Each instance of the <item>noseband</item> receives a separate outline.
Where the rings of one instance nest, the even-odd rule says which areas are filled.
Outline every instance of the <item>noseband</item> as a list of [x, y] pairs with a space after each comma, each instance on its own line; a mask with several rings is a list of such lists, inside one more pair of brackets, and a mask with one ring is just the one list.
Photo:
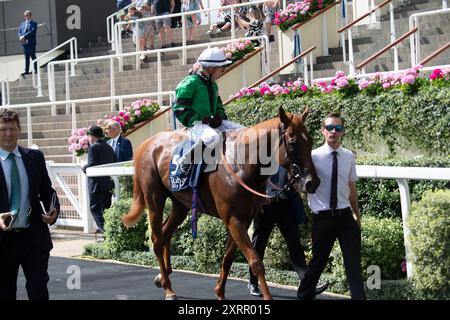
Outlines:
[[285, 149], [284, 160], [289, 164], [288, 168], [287, 168], [290, 175], [291, 176], [288, 183], [284, 188], [285, 190], [287, 186], [289, 188], [296, 182], [297, 182], [306, 177], [305, 171], [303, 167], [300, 163], [296, 163], [293, 159], [293, 158], [289, 151], [288, 144], [286, 141], [286, 133], [287, 129], [285, 127], [283, 123], [280, 128], [280, 134], [282, 137], [280, 140], [280, 147], [282, 143], [283, 144]]

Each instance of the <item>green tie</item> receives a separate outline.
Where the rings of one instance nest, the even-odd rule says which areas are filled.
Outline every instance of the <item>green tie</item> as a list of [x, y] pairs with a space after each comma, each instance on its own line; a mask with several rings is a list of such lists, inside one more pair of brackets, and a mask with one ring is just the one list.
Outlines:
[[20, 178], [18, 168], [16, 162], [14, 153], [11, 153], [7, 156], [11, 163], [11, 183], [10, 206], [10, 211], [12, 214], [16, 214], [19, 212], [20, 202]]

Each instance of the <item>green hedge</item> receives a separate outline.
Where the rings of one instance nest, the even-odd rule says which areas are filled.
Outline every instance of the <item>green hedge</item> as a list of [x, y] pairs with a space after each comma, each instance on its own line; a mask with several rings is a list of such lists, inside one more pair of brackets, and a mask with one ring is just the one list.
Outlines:
[[314, 139], [315, 146], [322, 145], [323, 139], [319, 130], [322, 121], [326, 114], [332, 111], [341, 112], [345, 119], [347, 129], [345, 139], [345, 146], [362, 154], [366, 153], [384, 155], [405, 154], [442, 155], [447, 156], [450, 152], [450, 131], [448, 127], [450, 120], [450, 87], [445, 87], [438, 89], [434, 86], [424, 86], [416, 95], [406, 95], [398, 90], [393, 90], [373, 96], [359, 94], [344, 98], [336, 94], [329, 94], [317, 96], [307, 94], [301, 97], [291, 98], [282, 97], [270, 98], [261, 97], [256, 99], [246, 98], [235, 100], [227, 106], [226, 110], [230, 120], [236, 121], [249, 126], [276, 116], [278, 108], [281, 104], [287, 111], [299, 114], [304, 110], [305, 106], [309, 106], [310, 112], [307, 122], [307, 126]]
[[439, 191], [425, 193], [422, 200], [413, 204], [409, 215], [408, 224], [410, 231], [410, 238], [414, 264], [413, 265], [413, 284], [418, 293], [418, 298], [431, 299], [450, 299], [450, 194], [450, 190], [437, 190]]
[[[398, 219], [378, 218], [367, 216], [363, 216], [361, 221], [362, 225], [361, 231], [362, 239], [361, 262], [363, 280], [367, 279], [367, 268], [372, 265], [379, 266], [381, 273], [381, 279], [387, 279], [392, 280], [405, 278], [406, 274], [401, 271], [401, 264], [404, 259], [405, 254], [402, 224]], [[342, 253], [337, 241], [331, 253], [331, 262], [332, 284], [337, 292], [347, 292], [347, 285]]]
[[120, 252], [128, 250], [144, 251], [148, 249], [148, 232], [147, 234], [148, 226], [145, 213], [141, 219], [134, 227], [127, 229], [122, 225], [121, 217], [127, 213], [131, 207], [132, 199], [130, 198], [124, 198], [105, 211], [104, 215], [105, 223], [105, 244], [108, 250], [112, 252]]

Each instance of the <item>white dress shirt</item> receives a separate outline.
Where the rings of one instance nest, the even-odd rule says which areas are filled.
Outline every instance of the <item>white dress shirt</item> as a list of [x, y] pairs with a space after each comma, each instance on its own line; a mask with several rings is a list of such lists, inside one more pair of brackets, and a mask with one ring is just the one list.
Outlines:
[[[29, 185], [28, 176], [20, 153], [17, 146], [13, 152], [16, 157], [16, 162], [20, 178], [20, 204], [19, 211], [12, 225], [13, 228], [23, 228], [29, 226], [28, 216], [30, 212]], [[10, 152], [0, 148], [0, 160], [4, 175], [6, 183], [9, 199], [11, 195], [11, 161], [7, 158]]]
[[354, 154], [350, 151], [341, 147], [335, 150], [326, 143], [324, 145], [312, 151], [312, 159], [316, 169], [316, 171], [320, 180], [320, 184], [314, 194], [308, 193], [308, 202], [311, 209], [314, 213], [324, 210], [330, 210], [330, 204], [331, 182], [333, 158], [332, 152], [337, 150], [338, 168], [337, 194], [338, 198], [337, 209], [341, 209], [350, 207], [349, 197], [350, 191], [348, 184], [349, 181], [357, 181], [357, 178]]
[[115, 137], [115, 138], [108, 140], [109, 145], [113, 148], [114, 152], [116, 150], [119, 138], [120, 138], [120, 134]]

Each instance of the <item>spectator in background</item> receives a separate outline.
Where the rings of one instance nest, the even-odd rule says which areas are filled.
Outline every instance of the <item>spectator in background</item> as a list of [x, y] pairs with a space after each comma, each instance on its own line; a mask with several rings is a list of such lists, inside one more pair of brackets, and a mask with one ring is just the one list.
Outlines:
[[[97, 225], [96, 233], [104, 233], [104, 220], [103, 216], [104, 210], [110, 207], [111, 205], [112, 190], [115, 185], [109, 176], [105, 176], [103, 177], [88, 177], [88, 187], [91, 213]], [[101, 127], [94, 125], [91, 126], [87, 132], [89, 139], [90, 146], [88, 150], [88, 157], [87, 164], [81, 168], [85, 174], [86, 173], [86, 169], [90, 167], [114, 162], [114, 150], [108, 145], [107, 145], [103, 139], [103, 131]]]
[[117, 0], [117, 8], [118, 10], [125, 9], [126, 11], [125, 7], [131, 4], [132, 1], [130, 0]]
[[106, 133], [110, 139], [106, 142], [111, 146], [114, 151], [114, 157], [116, 162], [119, 162], [131, 160], [133, 156], [132, 144], [129, 140], [121, 135], [122, 130], [121, 126], [118, 122], [113, 120], [109, 120], [106, 125], [106, 130], [105, 128]]
[[[29, 71], [30, 59], [35, 61], [36, 57], [35, 53], [36, 51], [36, 41], [37, 23], [32, 20], [32, 12], [29, 10], [25, 10], [24, 15], [25, 21], [20, 24], [18, 32], [19, 39], [22, 46], [25, 58], [25, 72], [21, 74], [23, 76], [30, 73]], [[37, 72], [37, 63], [34, 63], [34, 71]]]
[[[129, 24], [132, 28], [133, 32], [133, 41], [134, 43], [139, 42], [139, 50], [141, 51], [145, 51], [145, 41], [146, 43], [145, 33], [146, 23], [142, 22], [129, 22]], [[131, 21], [137, 20], [143, 18], [143, 14], [133, 5], [129, 9], [128, 13], [125, 19]], [[145, 60], [146, 56], [143, 54], [141, 54], [140, 59], [141, 61]]]
[[[161, 48], [174, 47], [176, 46], [173, 42], [173, 32], [171, 28], [171, 18], [167, 18], [161, 17], [163, 18], [155, 21], [157, 30], [159, 30], [159, 36], [161, 44]], [[156, 16], [163, 16], [171, 14], [173, 12], [175, 5], [174, 0], [153, 0], [153, 10]], [[166, 33], [167, 35], [167, 41], [170, 42], [170, 45], [166, 45]]]
[[[229, 30], [231, 27], [231, 10], [229, 9], [220, 9], [218, 13], [218, 17], [222, 20], [220, 21], [215, 24], [211, 24], [209, 29], [206, 33], [210, 35], [210, 36], [216, 34]], [[221, 6], [226, 6], [236, 4], [238, 3], [238, 0], [220, 0]], [[239, 19], [239, 15], [238, 10], [234, 9], [235, 11], [235, 16], [234, 14], [236, 26], [237, 25], [238, 25], [237, 19]]]
[[[259, 36], [264, 34], [264, 23], [262, 18], [262, 14], [260, 8], [256, 7], [250, 7], [247, 11], [246, 16], [248, 20], [248, 21], [242, 20], [244, 19], [239, 19], [239, 24], [241, 28], [246, 30], [246, 32], [245, 36], [248, 37]], [[254, 41], [258, 44], [260, 44], [260, 41]]]
[[[144, 33], [142, 41], [142, 45], [146, 51], [148, 49], [152, 50], [154, 49], [154, 36], [156, 29], [155, 22], [156, 21], [152, 20], [150, 21], [144, 22]], [[140, 3], [140, 7], [136, 7], [140, 10], [144, 18], [151, 17], [155, 16], [154, 15], [152, 8], [151, 1], [149, 0], [141, 0]], [[147, 46], [148, 41], [150, 45], [149, 49]]]
[[[191, 14], [193, 15], [186, 16], [187, 25], [188, 29], [188, 35], [187, 40], [189, 41], [193, 41], [197, 40], [197, 32], [196, 34], [197, 25], [201, 24], [201, 15], [199, 14]], [[182, 0], [182, 6], [181, 11], [184, 12], [194, 11], [199, 10], [204, 8], [203, 4], [201, 0]]]
[[275, 40], [274, 36], [272, 33], [272, 22], [275, 17], [275, 14], [279, 4], [279, 0], [272, 0], [263, 4], [263, 11], [265, 18], [264, 22], [265, 22], [266, 33], [269, 37], [269, 42], [274, 42]]
[[[265, 251], [272, 231], [276, 225], [277, 225], [287, 245], [292, 266], [301, 281], [306, 271], [307, 266], [303, 248], [300, 239], [298, 225], [305, 223], [305, 216], [304, 207], [301, 199], [297, 193], [291, 190], [280, 192], [288, 182], [287, 170], [280, 166], [278, 172], [270, 178], [270, 182], [267, 186], [267, 194], [273, 197], [270, 204], [264, 206], [261, 212], [256, 215], [253, 221], [253, 226], [252, 243], [259, 257], [263, 260]], [[248, 284], [249, 293], [254, 296], [262, 296], [258, 286], [258, 280], [249, 267], [250, 280]], [[317, 286], [315, 294], [319, 294], [326, 290], [328, 283]]]
[[[181, 16], [176, 16], [178, 17], [172, 17], [171, 20], [171, 28], [173, 29], [182, 27], [181, 26]], [[172, 13], [174, 14], [182, 12], [181, 11], [181, 4], [182, 0], [174, 0], [174, 9]]]

